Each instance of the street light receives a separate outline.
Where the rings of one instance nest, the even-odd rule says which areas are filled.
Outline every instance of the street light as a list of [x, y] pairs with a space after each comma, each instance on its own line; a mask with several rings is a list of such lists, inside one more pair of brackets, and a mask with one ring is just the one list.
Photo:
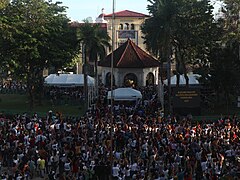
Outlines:
[[87, 64], [86, 51], [86, 44], [84, 43], [82, 43], [82, 58], [84, 62], [83, 66], [84, 82], [84, 92], [85, 102], [84, 107], [85, 105], [85, 110], [87, 111], [89, 106], [88, 91], [88, 68]]
[[113, 78], [114, 78], [113, 74], [113, 70], [114, 54], [114, 46], [115, 30], [114, 24], [115, 14], [115, 0], [113, 0], [112, 3], [112, 46], [111, 63], [111, 115], [110, 119], [111, 123], [110, 121], [111, 126], [110, 130], [111, 142], [110, 154], [111, 168], [111, 177], [112, 179], [112, 175], [113, 159]]

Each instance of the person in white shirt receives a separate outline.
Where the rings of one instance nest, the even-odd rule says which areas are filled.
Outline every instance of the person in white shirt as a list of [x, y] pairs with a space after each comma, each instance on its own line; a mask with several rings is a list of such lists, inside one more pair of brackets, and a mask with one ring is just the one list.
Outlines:
[[130, 168], [128, 166], [124, 168], [124, 177], [126, 180], [130, 180], [131, 178]]
[[55, 141], [52, 145], [52, 149], [53, 151], [57, 151], [58, 149], [58, 143], [56, 142]]
[[59, 131], [60, 129], [60, 123], [56, 123], [55, 126], [56, 130]]
[[16, 180], [21, 180], [23, 178], [21, 174], [19, 174], [16, 176]]
[[208, 171], [207, 170], [207, 162], [206, 161], [202, 161], [201, 164], [203, 173], [204, 172]]
[[64, 170], [66, 174], [67, 176], [71, 170], [71, 161], [68, 159], [64, 164]]
[[118, 151], [116, 151], [115, 154], [116, 159], [119, 159], [117, 160], [121, 159], [121, 157], [122, 153]]
[[114, 162], [114, 166], [112, 168], [112, 175], [114, 180], [118, 180], [120, 169], [118, 164], [116, 163], [118, 162]]
[[139, 170], [137, 162], [135, 162], [131, 165], [130, 169], [132, 170], [130, 171], [132, 176], [134, 174]]

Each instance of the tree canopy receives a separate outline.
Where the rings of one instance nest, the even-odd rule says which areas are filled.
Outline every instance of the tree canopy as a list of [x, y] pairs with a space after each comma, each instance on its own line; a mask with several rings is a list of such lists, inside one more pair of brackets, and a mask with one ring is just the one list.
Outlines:
[[79, 35], [78, 33], [79, 38], [78, 39], [81, 44], [85, 47], [86, 52], [86, 56], [88, 60], [88, 61], [93, 62], [96, 60], [100, 59], [101, 60], [105, 58], [106, 54], [106, 48], [109, 48], [110, 46], [110, 38], [106, 30], [101, 29], [99, 24], [92, 24], [88, 22], [86, 22], [80, 26], [79, 29]]
[[162, 61], [164, 61], [171, 56], [175, 59], [176, 65], [176, 71], [177, 75], [184, 74], [187, 81], [188, 82], [186, 65], [190, 65], [195, 63], [199, 61], [208, 61], [209, 50], [213, 44], [217, 41], [217, 27], [214, 21], [212, 12], [213, 8], [210, 4], [209, 0], [202, 1], [194, 0], [149, 0], [150, 4], [148, 7], [149, 12], [152, 16], [143, 24], [142, 29], [145, 36], [145, 41], [148, 48], [153, 53], [157, 56], [159, 56]]
[[106, 54], [106, 48], [110, 48], [110, 42], [109, 44], [110, 38], [107, 32], [107, 31], [100, 28], [99, 24], [90, 24], [87, 20], [84, 24], [80, 25], [78, 35], [79, 35], [78, 39], [80, 44], [81, 44], [84, 61], [83, 69], [84, 71], [84, 93], [86, 98], [88, 93], [87, 80], [87, 75], [91, 75], [95, 77], [95, 86], [97, 90], [98, 79], [97, 66], [97, 64], [98, 60], [102, 60], [105, 58]]
[[60, 6], [60, 2], [54, 3], [50, 1], [38, 0], [12, 0], [9, 4], [0, 10], [1, 17], [0, 20], [0, 55], [2, 67], [9, 72], [10, 72], [11, 76], [15, 76], [27, 82], [28, 91], [33, 101], [33, 94], [35, 94], [43, 83], [42, 72], [44, 68], [48, 68], [52, 66], [57, 70], [57, 69], [62, 67], [71, 61], [78, 51], [78, 44], [75, 30], [69, 26], [69, 20], [65, 13], [66, 7]]
[[225, 98], [225, 103], [229, 104], [231, 95], [235, 96], [239, 94], [240, 81], [238, 77], [240, 76], [240, 0], [223, 0], [223, 5], [221, 9], [222, 11], [221, 16], [217, 20], [219, 26], [222, 30], [220, 38], [219, 45], [214, 47], [211, 51], [210, 62], [210, 67], [205, 71], [210, 75], [208, 78], [208, 84], [214, 89], [218, 96], [221, 94], [223, 94]]

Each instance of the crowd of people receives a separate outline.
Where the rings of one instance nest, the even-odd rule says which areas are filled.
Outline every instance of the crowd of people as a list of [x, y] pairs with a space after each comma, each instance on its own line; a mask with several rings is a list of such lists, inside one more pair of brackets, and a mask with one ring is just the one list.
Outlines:
[[[111, 178], [118, 180], [189, 180], [193, 179], [200, 180], [209, 180], [225, 178], [239, 179], [240, 175], [240, 139], [239, 120], [237, 116], [228, 117], [216, 119], [215, 121], [203, 121], [197, 122], [190, 116], [185, 117], [175, 116], [163, 116], [158, 110], [158, 105], [154, 89], [141, 89], [144, 98], [141, 103], [133, 105], [128, 103], [114, 104], [113, 108], [104, 101], [98, 103], [87, 111], [85, 115], [81, 117], [66, 117], [59, 112], [55, 112], [49, 111], [45, 117], [39, 117], [37, 113], [31, 115], [27, 114], [17, 114], [13, 116], [8, 116], [2, 114], [0, 120], [0, 135], [1, 179], [28, 179], [39, 177], [50, 179], [89, 180], [97, 179], [100, 180], [107, 180]], [[103, 99], [107, 89], [101, 89], [99, 96]]]
[[54, 105], [58, 104], [67, 104], [72, 103], [74, 102], [79, 103], [79, 101], [83, 101], [84, 97], [83, 91], [83, 87], [58, 87], [52, 86], [54, 87], [49, 86], [45, 86], [44, 89], [44, 97], [47, 98], [51, 99], [51, 100]]
[[9, 94], [14, 93], [26, 93], [27, 86], [25, 85], [27, 84], [17, 81], [12, 81], [8, 80], [10, 81], [1, 81], [0, 84], [0, 93], [9, 93], [7, 94], [11, 93]]

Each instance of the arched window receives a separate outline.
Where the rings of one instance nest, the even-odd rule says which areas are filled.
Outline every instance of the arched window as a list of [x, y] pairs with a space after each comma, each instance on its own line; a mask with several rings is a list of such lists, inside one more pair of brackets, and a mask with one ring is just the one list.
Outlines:
[[149, 86], [154, 85], [154, 74], [151, 72], [147, 74], [146, 81], [146, 86]]
[[119, 26], [119, 30], [123, 30], [123, 24], [120, 24]]
[[137, 76], [133, 73], [129, 73], [124, 76], [124, 80], [123, 85], [126, 87], [136, 87], [138, 82], [138, 80]]
[[134, 30], [135, 29], [135, 25], [133, 24], [131, 24], [131, 30]]
[[126, 23], [124, 25], [124, 30], [129, 30], [129, 25], [130, 24]]
[[[109, 71], [106, 75], [105, 84], [108, 88], [109, 87], [111, 86], [111, 74]], [[113, 74], [113, 85], [115, 85], [115, 78]]]

